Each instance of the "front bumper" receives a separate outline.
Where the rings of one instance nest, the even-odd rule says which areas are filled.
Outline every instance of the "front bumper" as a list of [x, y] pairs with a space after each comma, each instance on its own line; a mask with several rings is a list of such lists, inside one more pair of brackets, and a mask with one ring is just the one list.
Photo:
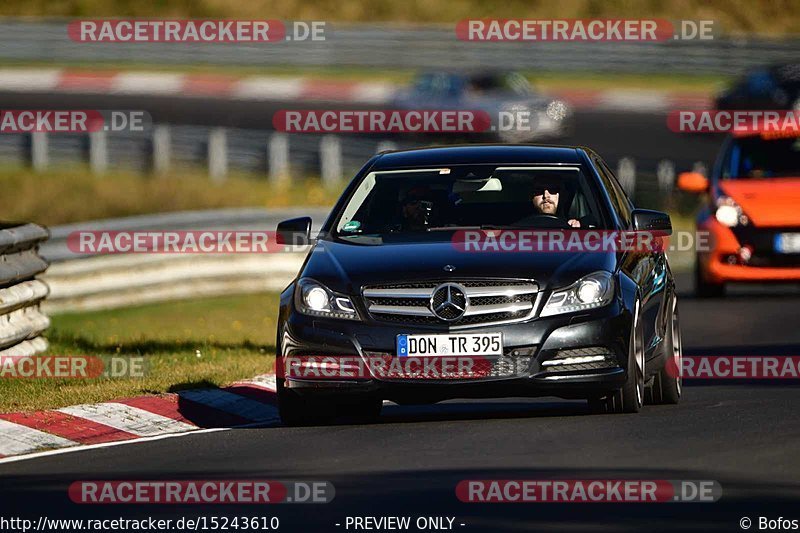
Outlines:
[[[491, 372], [465, 378], [441, 379], [429, 376], [396, 378], [375, 373], [366, 362], [367, 372], [356, 377], [319, 377], [282, 372], [293, 358], [304, 357], [354, 359], [366, 360], [377, 355], [399, 362], [405, 359], [396, 357], [396, 338], [398, 334], [431, 333], [449, 333], [395, 324], [324, 319], [304, 315], [292, 310], [280, 327], [280, 351], [277, 362], [279, 377], [284, 377], [285, 386], [302, 394], [360, 394], [376, 396], [401, 403], [426, 403], [453, 398], [477, 398], [555, 396], [567, 398], [583, 398], [605, 395], [621, 387], [626, 378], [628, 347], [632, 316], [618, 299], [606, 307], [587, 312], [529, 320], [525, 322], [495, 326], [484, 326], [459, 330], [451, 334], [502, 332], [504, 353], [502, 357], [487, 358], [492, 365]], [[591, 356], [592, 362], [586, 362], [586, 356]]]
[[[800, 231], [796, 229], [752, 228], [737, 228], [736, 231], [719, 223], [715, 218], [711, 217], [699, 225], [699, 230], [709, 232], [712, 249], [708, 252], [698, 254], [703, 278], [712, 283], [739, 282], [787, 282], [800, 281], [800, 257], [796, 254], [777, 254], [772, 247], [775, 234], [781, 231]], [[753, 257], [747, 263], [738, 259], [739, 252], [745, 244], [754, 248]]]

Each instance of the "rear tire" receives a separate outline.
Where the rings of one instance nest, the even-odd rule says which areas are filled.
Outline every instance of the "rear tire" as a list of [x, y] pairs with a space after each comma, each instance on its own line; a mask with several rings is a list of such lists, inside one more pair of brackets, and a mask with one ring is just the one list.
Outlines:
[[700, 262], [699, 255], [695, 261], [694, 273], [695, 283], [695, 294], [700, 298], [716, 298], [724, 296], [725, 292], [725, 285], [722, 283], [712, 283], [705, 280], [703, 275], [703, 271]]
[[665, 340], [665, 346], [667, 359], [661, 371], [656, 375], [652, 390], [653, 404], [678, 404], [682, 393], [682, 342], [679, 323], [679, 317], [677, 305], [677, 298], [673, 300], [671, 321]]
[[638, 413], [643, 406], [645, 394], [645, 384], [644, 375], [645, 371], [643, 329], [639, 315], [639, 302], [637, 301], [635, 307], [633, 324], [631, 330], [631, 337], [629, 345], [628, 370], [626, 380], [621, 389], [603, 398], [589, 398], [589, 408], [592, 413]]

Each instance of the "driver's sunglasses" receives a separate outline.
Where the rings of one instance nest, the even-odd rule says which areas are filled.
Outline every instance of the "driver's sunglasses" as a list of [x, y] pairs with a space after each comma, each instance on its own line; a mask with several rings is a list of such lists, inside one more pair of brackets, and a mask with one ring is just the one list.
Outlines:
[[561, 185], [545, 185], [543, 186], [537, 186], [533, 188], [532, 195], [535, 196], [540, 196], [544, 195], [544, 192], [547, 191], [552, 195], [556, 194], [560, 194], [561, 190]]

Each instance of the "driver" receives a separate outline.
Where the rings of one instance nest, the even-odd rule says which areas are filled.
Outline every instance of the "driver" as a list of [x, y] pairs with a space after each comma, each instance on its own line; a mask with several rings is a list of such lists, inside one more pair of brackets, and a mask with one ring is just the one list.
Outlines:
[[418, 186], [409, 190], [403, 200], [401, 201], [402, 229], [408, 231], [421, 231], [427, 229], [433, 204], [431, 191], [428, 187], [422, 186]]
[[[557, 216], [557, 212], [560, 195], [563, 187], [557, 182], [540, 182], [533, 188], [532, 195], [532, 202], [538, 214], [546, 215]], [[580, 221], [576, 219], [569, 219], [567, 222], [569, 226], [577, 228], [581, 227]]]

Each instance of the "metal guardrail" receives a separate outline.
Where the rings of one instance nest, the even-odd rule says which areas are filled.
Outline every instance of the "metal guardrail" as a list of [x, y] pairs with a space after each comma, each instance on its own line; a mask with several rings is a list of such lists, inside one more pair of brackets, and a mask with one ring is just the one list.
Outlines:
[[280, 65], [307, 66], [351, 66], [412, 69], [433, 68], [447, 69], [457, 65], [484, 66], [503, 69], [530, 70], [641, 72], [669, 72], [737, 74], [745, 69], [771, 62], [796, 61], [799, 39], [735, 38], [725, 37], [707, 41], [623, 42], [463, 42], [456, 39], [455, 24], [402, 27], [378, 24], [326, 24], [325, 41], [298, 41], [271, 43], [227, 43], [214, 45], [206, 43], [115, 43], [105, 44], [72, 42], [67, 35], [67, 20], [37, 21], [6, 19], [0, 22], [0, 59], [27, 62], [126, 62], [163, 64]]
[[[213, 181], [224, 181], [229, 173], [236, 172], [278, 181], [294, 178], [320, 177], [323, 182], [336, 185], [343, 179], [353, 175], [373, 155], [383, 150], [402, 149], [424, 146], [421, 142], [414, 143], [403, 139], [392, 140], [353, 135], [320, 135], [276, 133], [271, 131], [182, 125], [178, 126], [160, 125], [161, 131], [169, 131], [157, 157], [153, 150], [155, 134], [125, 132], [105, 133], [108, 139], [100, 143], [105, 151], [103, 158], [109, 164], [101, 169], [94, 169], [91, 164], [98, 159], [89, 157], [93, 134], [63, 133], [48, 135], [45, 149], [32, 150], [31, 146], [41, 134], [0, 134], [0, 162], [29, 166], [31, 152], [48, 153], [49, 165], [87, 164], [93, 172], [101, 174], [112, 168], [155, 171], [155, 159], [168, 159], [170, 167], [205, 169]], [[637, 190], [658, 189], [662, 193], [671, 192], [676, 170], [682, 170], [709, 163], [678, 157], [671, 159], [640, 157], [634, 153], [606, 154], [606, 160], [618, 169], [629, 193], [633, 193], [634, 185]], [[212, 149], [211, 137], [221, 141]]]
[[[422, 144], [351, 135], [282, 134], [273, 131], [182, 125], [159, 125], [151, 132], [115, 132], [35, 134], [24, 133], [0, 135], [0, 160], [6, 164], [30, 166], [40, 170], [52, 166], [74, 163], [90, 165], [93, 172], [102, 173], [115, 167], [141, 172], [165, 172], [170, 168], [205, 168], [213, 179], [223, 180], [229, 172], [240, 172], [277, 178], [319, 176], [324, 180], [337, 181], [359, 169], [371, 156], [382, 150], [413, 147]], [[95, 143], [104, 153], [90, 158]], [[159, 133], [161, 133], [158, 155], [154, 150]], [[94, 167], [98, 161], [102, 162], [99, 168]]]
[[21, 225], [0, 225], [0, 357], [11, 356], [29, 356], [47, 349], [48, 343], [40, 334], [50, 326], [50, 320], [40, 309], [40, 304], [48, 294], [49, 290], [47, 285], [34, 277], [46, 270], [48, 264], [38, 253], [39, 244], [48, 238], [48, 230], [35, 224], [23, 224]]
[[52, 238], [40, 251], [52, 264], [43, 278], [51, 290], [44, 308], [49, 312], [79, 311], [114, 308], [177, 299], [282, 290], [298, 272], [306, 253], [229, 254], [136, 254], [83, 256], [70, 251], [67, 246], [67, 238], [73, 231], [172, 230], [200, 229], [253, 230], [274, 231], [278, 221], [299, 216], [311, 216], [317, 230], [328, 213], [328, 209], [314, 208], [267, 209], [244, 208], [160, 214], [73, 224], [52, 228]]

